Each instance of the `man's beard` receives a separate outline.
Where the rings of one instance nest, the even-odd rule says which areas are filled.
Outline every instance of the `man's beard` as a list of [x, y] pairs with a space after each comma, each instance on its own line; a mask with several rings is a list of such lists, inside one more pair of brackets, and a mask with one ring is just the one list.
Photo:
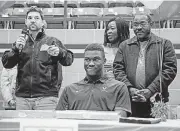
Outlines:
[[32, 24], [29, 26], [29, 30], [34, 31], [39, 31], [41, 29], [39, 28], [34, 24]]

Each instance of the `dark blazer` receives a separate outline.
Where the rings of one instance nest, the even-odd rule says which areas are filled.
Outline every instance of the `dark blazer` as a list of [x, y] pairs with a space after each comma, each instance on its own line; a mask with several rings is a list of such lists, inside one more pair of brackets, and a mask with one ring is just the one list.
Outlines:
[[[149, 43], [148, 43], [146, 52], [145, 57], [145, 67], [146, 81], [145, 83], [147, 88], [151, 91], [153, 96], [156, 92], [160, 92], [160, 78], [159, 76], [161, 76], [162, 80], [162, 90], [163, 88], [162, 94], [164, 98], [166, 98], [167, 99], [164, 101], [168, 101], [168, 97], [169, 95], [168, 91], [168, 87], [175, 77], [177, 72], [177, 61], [174, 48], [173, 49], [173, 44], [168, 40], [159, 37], [151, 33], [151, 38]], [[127, 40], [120, 44], [119, 49], [117, 52], [113, 65], [115, 78], [120, 81], [125, 82], [128, 87], [132, 87], [137, 88], [135, 87], [136, 77], [136, 70], [138, 59], [140, 47], [136, 36], [132, 38]], [[161, 49], [163, 49], [162, 73], [159, 75], [160, 66], [160, 63]]]

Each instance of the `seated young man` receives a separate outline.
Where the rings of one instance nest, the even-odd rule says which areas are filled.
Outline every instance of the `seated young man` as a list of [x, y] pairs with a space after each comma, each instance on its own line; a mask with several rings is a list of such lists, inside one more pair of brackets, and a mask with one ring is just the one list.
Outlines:
[[107, 111], [115, 111], [119, 112], [120, 115], [124, 117], [128, 116], [131, 112], [131, 107], [130, 98], [127, 87], [125, 84], [109, 77], [104, 73], [104, 65], [106, 62], [105, 54], [104, 52], [104, 48], [99, 44], [91, 44], [86, 47], [85, 51], [84, 62], [84, 68], [86, 72], [86, 77], [82, 80], [76, 83], [74, 83], [68, 86], [64, 89], [57, 105], [56, 110], [86, 110]]

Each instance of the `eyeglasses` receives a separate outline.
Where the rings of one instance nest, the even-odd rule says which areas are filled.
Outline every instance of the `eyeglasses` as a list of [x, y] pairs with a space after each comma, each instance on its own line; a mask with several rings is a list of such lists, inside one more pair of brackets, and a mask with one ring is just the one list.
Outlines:
[[142, 27], [146, 27], [149, 23], [147, 21], [144, 21], [140, 22], [134, 22], [133, 25], [135, 28], [139, 27], [139, 25]]

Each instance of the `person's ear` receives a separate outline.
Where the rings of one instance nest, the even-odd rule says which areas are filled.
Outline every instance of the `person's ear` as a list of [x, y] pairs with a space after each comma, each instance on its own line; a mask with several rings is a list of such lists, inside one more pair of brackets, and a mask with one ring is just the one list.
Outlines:
[[25, 19], [25, 25], [27, 25], [27, 19]]
[[105, 57], [104, 60], [104, 65], [106, 63], [107, 59]]
[[47, 24], [45, 20], [43, 20], [42, 24], [42, 28], [46, 29], [47, 28]]
[[151, 20], [150, 24], [151, 28], [153, 26], [153, 22]]

